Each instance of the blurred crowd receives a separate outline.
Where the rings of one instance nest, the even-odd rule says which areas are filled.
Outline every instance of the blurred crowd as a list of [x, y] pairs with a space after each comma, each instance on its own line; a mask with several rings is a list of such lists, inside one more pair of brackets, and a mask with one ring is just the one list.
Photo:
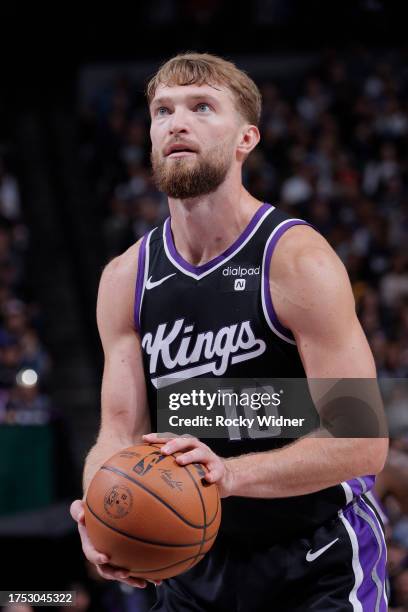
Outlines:
[[69, 455], [65, 425], [49, 394], [49, 386], [52, 362], [42, 339], [44, 335], [44, 318], [36, 292], [36, 280], [30, 267], [30, 233], [22, 211], [19, 181], [11, 170], [7, 145], [0, 142], [0, 150], [5, 152], [0, 157], [0, 486], [4, 494], [0, 496], [0, 525], [3, 518], [23, 516], [25, 512], [39, 511], [64, 498], [70, 498], [75, 487]]
[[8, 171], [6, 161], [0, 157], [0, 424], [38, 424], [46, 422], [49, 409], [49, 398], [40, 391], [41, 387], [40, 382], [45, 384], [50, 370], [50, 358], [40, 338], [41, 324], [41, 312], [37, 303], [33, 300], [30, 281], [27, 277], [26, 261], [29, 244], [29, 232], [21, 213], [19, 185], [15, 177]]
[[[408, 72], [403, 55], [396, 52], [383, 53], [382, 58], [360, 47], [351, 54], [327, 52], [312, 72], [298, 79], [291, 76], [275, 81], [257, 79], [263, 98], [261, 141], [244, 166], [244, 184], [252, 194], [312, 223], [327, 239], [346, 266], [351, 280], [358, 314], [374, 354], [379, 376], [396, 382], [387, 396], [393, 449], [390, 461], [378, 486], [377, 495], [388, 518], [387, 535], [390, 548], [391, 610], [408, 609], [408, 503], [402, 492], [408, 485], [408, 388], [399, 382], [408, 377], [408, 103]], [[150, 166], [149, 117], [141, 85], [122, 75], [96, 92], [81, 110], [81, 162], [93, 191], [107, 259], [120, 253], [168, 215], [166, 198], [154, 188]]]

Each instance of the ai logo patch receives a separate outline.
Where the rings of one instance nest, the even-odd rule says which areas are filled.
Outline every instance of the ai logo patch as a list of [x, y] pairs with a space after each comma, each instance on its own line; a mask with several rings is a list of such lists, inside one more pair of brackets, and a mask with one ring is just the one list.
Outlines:
[[238, 278], [240, 279], [235, 279], [234, 283], [234, 287], [235, 291], [241, 291], [245, 290], [246, 282], [246, 280], [244, 279]]

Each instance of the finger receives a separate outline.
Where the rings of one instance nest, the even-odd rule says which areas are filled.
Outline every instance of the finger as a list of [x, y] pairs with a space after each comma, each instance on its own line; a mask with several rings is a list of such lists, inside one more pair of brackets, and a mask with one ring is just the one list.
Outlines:
[[201, 446], [177, 456], [176, 458], [176, 462], [181, 465], [185, 465], [191, 463], [197, 463], [208, 464], [212, 459], [211, 455], [211, 451]]
[[130, 572], [124, 568], [118, 568], [113, 566], [109, 564], [98, 564], [97, 569], [99, 574], [106, 579], [111, 580], [117, 580], [121, 581], [128, 580], [130, 576]]
[[129, 576], [128, 580], [137, 580], [138, 582], [149, 583], [150, 583], [156, 586], [160, 586], [161, 585], [163, 581], [161, 580], [156, 580], [145, 578], [139, 578], [132, 575], [130, 576]]
[[171, 454], [175, 452], [183, 450], [196, 448], [198, 446], [210, 450], [205, 445], [196, 438], [183, 438], [179, 437], [179, 438], [166, 442], [164, 446], [161, 448], [161, 452], [165, 454]]
[[70, 507], [70, 513], [73, 519], [77, 522], [83, 521], [84, 519], [84, 503], [83, 501], [78, 499], [78, 500], [73, 501]]
[[206, 464], [208, 471], [205, 475], [205, 480], [210, 483], [215, 483], [222, 479], [224, 475], [225, 471], [225, 467], [222, 461], [216, 460], [218, 461], [211, 461]]
[[138, 578], [133, 577], [129, 577], [128, 579], [122, 581], [130, 586], [138, 588], [146, 588], [147, 584], [146, 580]]
[[179, 436], [176, 434], [170, 432], [166, 432], [160, 433], [154, 432], [152, 433], [143, 435], [143, 440], [150, 443], [163, 443]]
[[218, 468], [215, 465], [211, 470], [207, 464], [208, 469], [210, 470], [206, 473], [204, 477], [207, 482], [211, 484], [218, 482], [222, 478], [223, 474], [223, 473], [222, 469]]
[[81, 537], [82, 547], [84, 554], [89, 561], [94, 564], [99, 565], [105, 564], [109, 562], [109, 557], [105, 554], [100, 552], [95, 549], [90, 539], [85, 526], [81, 524], [78, 524], [78, 529]]
[[103, 571], [99, 572], [102, 577], [108, 580], [114, 580], [128, 585], [132, 587], [141, 588], [146, 588], [147, 584], [146, 580], [139, 578], [134, 577], [129, 575], [125, 578], [126, 573], [118, 574], [115, 576], [109, 571]]

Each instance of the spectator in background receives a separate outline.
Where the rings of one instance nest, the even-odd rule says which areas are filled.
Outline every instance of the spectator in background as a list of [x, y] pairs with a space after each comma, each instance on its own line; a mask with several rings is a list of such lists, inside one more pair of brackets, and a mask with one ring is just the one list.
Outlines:
[[15, 222], [20, 218], [21, 214], [19, 188], [16, 179], [6, 171], [4, 160], [0, 159], [0, 215], [11, 222]]
[[386, 306], [390, 308], [399, 306], [405, 298], [408, 298], [408, 254], [396, 250], [393, 255], [390, 264], [390, 268], [382, 278], [380, 284], [380, 295], [383, 302]]
[[[28, 302], [25, 294], [26, 254], [28, 234], [21, 214], [18, 181], [6, 171], [4, 162], [0, 158], [0, 415], [1, 459], [0, 484], [2, 489], [9, 493], [1, 498], [0, 515], [8, 515], [28, 509], [40, 508], [57, 500], [71, 497], [74, 491], [71, 460], [65, 428], [46, 391], [47, 379], [51, 369], [51, 362], [48, 354], [40, 339], [37, 322], [38, 316], [38, 307]], [[14, 484], [18, 481], [18, 472], [26, 481], [27, 465], [35, 469], [24, 490]], [[21, 450], [31, 446], [29, 455]]]

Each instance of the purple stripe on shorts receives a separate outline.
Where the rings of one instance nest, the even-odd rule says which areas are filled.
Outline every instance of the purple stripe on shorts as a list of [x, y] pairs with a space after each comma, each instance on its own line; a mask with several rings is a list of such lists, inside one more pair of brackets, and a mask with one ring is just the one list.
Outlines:
[[[372, 509], [362, 499], [358, 499], [358, 505], [362, 513], [367, 516], [366, 521], [371, 533], [371, 540], [367, 545], [360, 553], [360, 561], [364, 575], [367, 575], [367, 580], [363, 582], [358, 591], [357, 596], [364, 602], [373, 600], [372, 594], [375, 594], [374, 604], [368, 609], [371, 611], [386, 611], [387, 607], [384, 600], [385, 581], [386, 569], [386, 550], [379, 521]], [[371, 584], [368, 582], [371, 578]]]
[[365, 492], [369, 491], [373, 488], [375, 481], [375, 475], [365, 475], [367, 476], [362, 476], [361, 478], [365, 483]]
[[347, 481], [347, 483], [353, 491], [354, 496], [357, 496], [368, 491], [372, 489], [375, 481], [375, 475], [366, 475], [368, 476], [363, 476], [359, 478], [354, 478]]
[[362, 487], [360, 482], [358, 479], [354, 478], [347, 481], [347, 483], [350, 487], [352, 490], [354, 497], [356, 497], [360, 495], [363, 491], [362, 492]]
[[296, 225], [307, 225], [312, 227], [310, 224], [303, 220], [293, 219], [283, 223], [270, 240], [266, 251], [263, 275], [263, 288], [266, 308], [269, 317], [274, 327], [282, 334], [290, 339], [294, 339], [292, 332], [281, 324], [276, 314], [272, 301], [269, 283], [269, 272], [271, 259], [275, 248], [280, 237], [290, 228]]
[[375, 490], [369, 491], [366, 497], [374, 508], [377, 513], [382, 521], [383, 525], [388, 525], [390, 521], [388, 516], [387, 511], [382, 502], [379, 498]]
[[170, 216], [166, 222], [165, 237], [168, 249], [173, 259], [182, 267], [186, 270], [195, 274], [199, 274], [207, 271], [218, 264], [229, 256], [240, 247], [250, 234], [263, 216], [271, 207], [271, 204], [264, 203], [256, 212], [243, 232], [235, 241], [235, 242], [222, 253], [208, 262], [199, 266], [195, 266], [186, 261], [176, 250], [171, 230], [171, 221]]
[[138, 269], [137, 273], [135, 290], [134, 313], [134, 324], [136, 329], [139, 334], [141, 333], [139, 316], [142, 296], [143, 289], [144, 275], [145, 270], [146, 248], [146, 244], [149, 233], [146, 233], [143, 238], [139, 249], [138, 260]]
[[358, 600], [361, 604], [363, 612], [386, 612], [387, 608], [384, 597], [386, 564], [386, 552], [380, 526], [377, 517], [370, 507], [360, 498], [344, 512], [344, 516], [355, 533], [358, 544], [358, 558], [362, 573], [362, 580], [356, 594]]

